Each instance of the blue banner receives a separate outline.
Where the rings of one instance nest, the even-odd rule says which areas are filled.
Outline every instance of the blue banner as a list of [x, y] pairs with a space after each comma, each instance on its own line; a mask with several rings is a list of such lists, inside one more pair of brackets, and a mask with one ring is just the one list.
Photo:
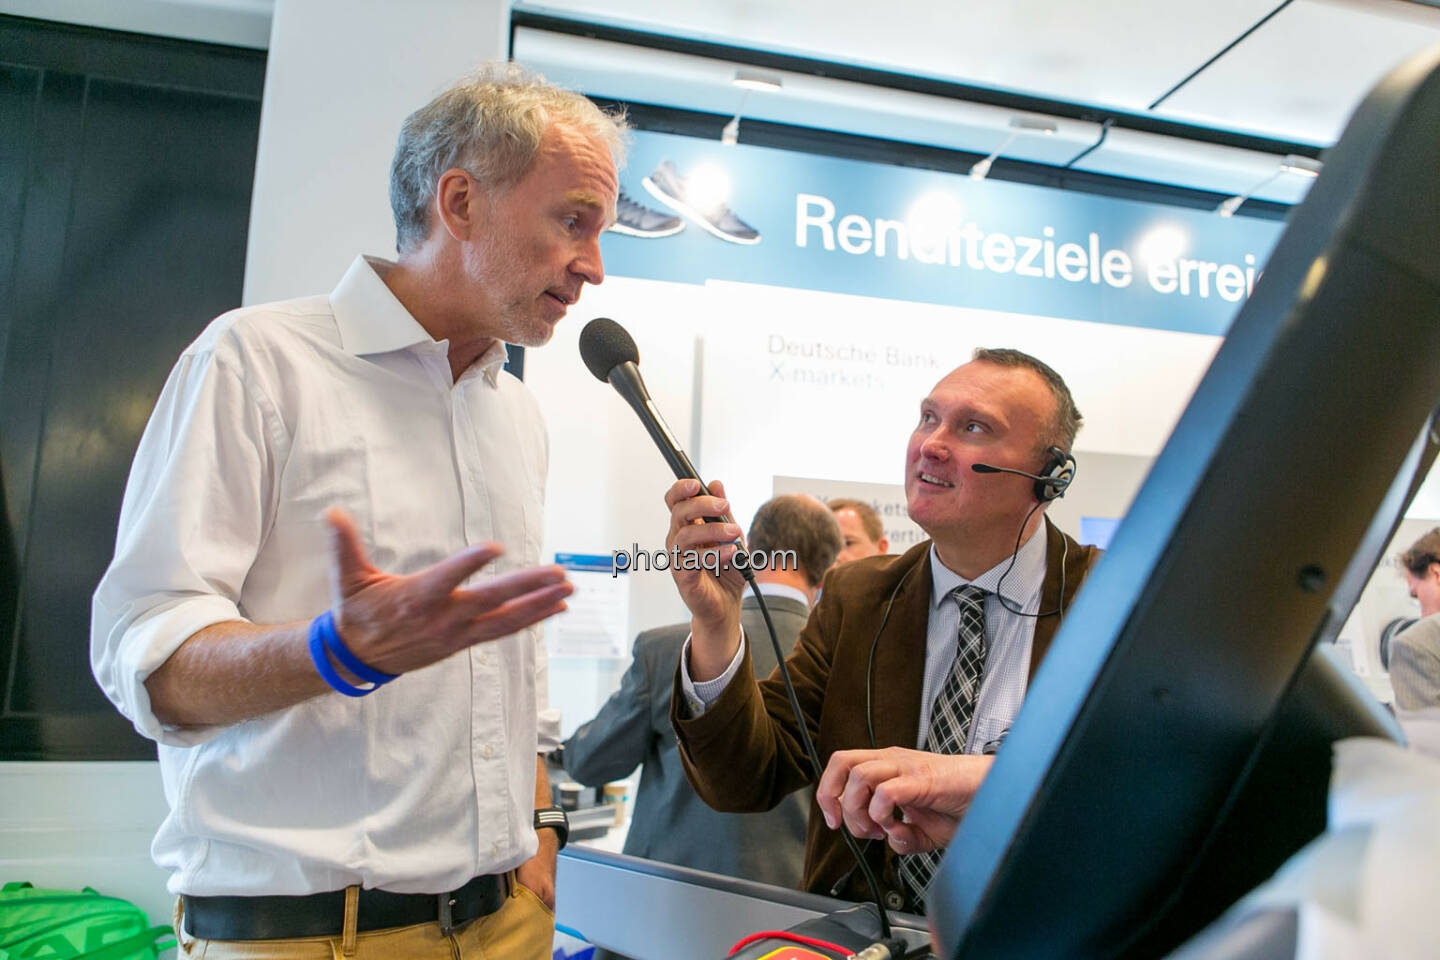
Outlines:
[[[612, 555], [585, 554], [562, 552], [556, 552], [555, 557], [555, 563], [571, 571], [594, 572], [614, 575], [614, 563]], [[622, 568], [621, 573], [628, 572]]]
[[631, 199], [653, 211], [643, 219], [621, 218], [630, 235], [608, 232], [602, 242], [606, 267], [612, 275], [697, 283], [729, 280], [1223, 336], [1283, 229], [1283, 224], [1095, 195], [802, 153], [641, 131], [636, 133], [621, 187]]

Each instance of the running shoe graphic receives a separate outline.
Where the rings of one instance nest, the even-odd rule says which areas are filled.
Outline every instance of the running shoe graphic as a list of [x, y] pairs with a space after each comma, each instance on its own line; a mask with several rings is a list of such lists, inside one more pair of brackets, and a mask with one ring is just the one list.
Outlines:
[[608, 229], [623, 235], [646, 238], [659, 238], [673, 235], [684, 229], [684, 222], [682, 218], [651, 209], [636, 202], [622, 190], [618, 193], [616, 209], [616, 220]]
[[760, 233], [737, 216], [722, 201], [702, 210], [687, 199], [686, 183], [670, 160], [664, 160], [641, 182], [647, 191], [670, 208], [722, 240], [743, 245], [758, 244], [761, 240]]

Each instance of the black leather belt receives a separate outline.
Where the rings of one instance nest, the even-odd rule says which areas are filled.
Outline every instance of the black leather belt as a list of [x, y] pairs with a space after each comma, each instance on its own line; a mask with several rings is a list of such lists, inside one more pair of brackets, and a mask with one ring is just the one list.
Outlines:
[[[254, 896], [182, 897], [185, 933], [200, 939], [250, 941], [343, 935], [345, 890], [301, 896]], [[363, 932], [437, 921], [445, 934], [469, 922], [493, 913], [503, 905], [506, 894], [505, 876], [487, 875], [474, 878], [459, 889], [446, 894], [400, 894], [377, 889], [360, 889], [358, 901], [357, 930]]]

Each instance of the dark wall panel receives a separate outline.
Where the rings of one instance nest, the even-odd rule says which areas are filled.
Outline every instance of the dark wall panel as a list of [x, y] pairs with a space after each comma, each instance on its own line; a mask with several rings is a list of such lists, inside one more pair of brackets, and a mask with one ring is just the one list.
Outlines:
[[[0, 19], [0, 40], [10, 31], [22, 41], [4, 47], [29, 52], [34, 63], [0, 66], [0, 215], [0, 268], [7, 268], [0, 287], [0, 467], [6, 508], [0, 565], [0, 759], [91, 759], [153, 756], [153, 746], [136, 736], [94, 685], [88, 661], [89, 600], [111, 554], [124, 484], [140, 434], [173, 360], [211, 318], [239, 304], [264, 65], [264, 56], [215, 47], [215, 76], [205, 81], [205, 46]], [[163, 83], [166, 56], [175, 63], [176, 85]]]

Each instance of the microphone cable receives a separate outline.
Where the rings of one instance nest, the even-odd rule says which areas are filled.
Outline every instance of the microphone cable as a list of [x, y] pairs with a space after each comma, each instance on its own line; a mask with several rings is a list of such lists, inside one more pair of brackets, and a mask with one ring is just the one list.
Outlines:
[[[771, 616], [757, 583], [747, 565], [742, 571], [759, 605], [777, 661], [781, 676], [807, 758], [811, 766], [817, 789], [823, 773], [823, 768], [806, 723]], [[861, 871], [876, 906], [881, 926], [882, 939], [889, 940], [892, 936], [891, 926], [881, 895], [879, 881], [856, 840], [842, 821], [838, 830]], [[708, 492], [708, 486], [701, 480], [702, 487]]]
[[1025, 527], [1041, 504], [1038, 500], [1024, 518], [1017, 533], [1016, 541], [1009, 564], [996, 582], [995, 597], [1007, 611], [1018, 616], [1038, 619], [1059, 614], [1061, 624], [1063, 624], [1066, 577], [1066, 566], [1068, 559], [1068, 539], [1061, 535], [1062, 553], [1060, 564], [1060, 588], [1055, 609], [1048, 611], [1028, 613], [1014, 605], [1002, 594], [1001, 588], [1006, 578], [1013, 569], [1017, 560]]
[[[611, 385], [631, 406], [677, 478], [697, 480], [702, 494], [710, 494], [710, 488], [673, 436], [647, 392], [638, 368], [639, 354], [634, 341], [621, 325], [608, 318], [595, 318], [581, 332], [579, 345], [583, 362], [596, 378]], [[824, 772], [806, 723], [770, 613], [749, 564], [734, 564], [753, 591], [762, 614], [804, 749], [817, 788]], [[864, 859], [856, 840], [841, 822], [839, 831], [863, 872], [878, 912], [884, 938], [891, 938], [891, 927], [874, 871]], [[728, 517], [704, 517], [705, 523], [734, 522]], [[744, 545], [739, 538], [733, 542], [738, 548]]]
[[1054, 610], [1035, 613], [1027, 613], [1010, 602], [1000, 591], [1005, 579], [1014, 568], [1026, 526], [1035, 512], [1043, 504], [1062, 497], [1074, 479], [1075, 463], [1073, 456], [1066, 454], [1057, 447], [1052, 446], [1050, 450], [1056, 455], [1067, 459], [1070, 467], [1068, 476], [1060, 478], [1039, 475], [1012, 468], [1000, 467], [985, 463], [972, 463], [971, 471], [983, 474], [1000, 473], [1016, 475], [1042, 483], [1054, 484], [1063, 480], [1051, 495], [1040, 500], [1038, 491], [1035, 505], [1028, 511], [1019, 527], [1010, 562], [996, 583], [995, 596], [1003, 608], [1014, 615], [1039, 619], [1058, 614], [1063, 626], [1066, 567], [1068, 556], [1068, 540], [1062, 534], [1062, 553], [1060, 567], [1060, 590]]

